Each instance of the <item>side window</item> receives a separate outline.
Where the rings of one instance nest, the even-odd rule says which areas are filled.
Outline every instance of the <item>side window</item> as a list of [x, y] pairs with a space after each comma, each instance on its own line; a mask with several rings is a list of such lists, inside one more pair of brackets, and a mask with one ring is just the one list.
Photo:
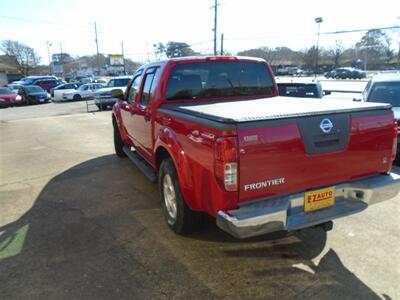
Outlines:
[[133, 80], [129, 90], [128, 97], [127, 101], [130, 103], [134, 102], [135, 100], [136, 95], [140, 87], [140, 85], [142, 77], [142, 73], [139, 73]]
[[152, 68], [146, 71], [146, 75], [141, 98], [141, 105], [146, 106], [147, 106], [151, 98], [151, 97], [153, 90], [153, 84], [157, 68]]
[[371, 81], [369, 81], [366, 86], [363, 92], [363, 100], [366, 101], [367, 101], [368, 92], [371, 86]]

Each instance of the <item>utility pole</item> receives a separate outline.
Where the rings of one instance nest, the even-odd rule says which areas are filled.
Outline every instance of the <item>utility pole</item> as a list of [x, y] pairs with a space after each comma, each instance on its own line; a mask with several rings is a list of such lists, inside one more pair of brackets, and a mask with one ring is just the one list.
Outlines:
[[214, 34], [214, 55], [217, 55], [217, 8], [219, 4], [218, 5], [218, 0], [215, 0], [214, 6], [211, 7], [214, 8], [214, 30], [213, 28]]
[[123, 64], [124, 75], [126, 75], [125, 59], [124, 56], [124, 48], [123, 41], [121, 41], [121, 48], [122, 52]]
[[225, 34], [221, 33], [221, 46], [220, 55], [224, 55], [224, 35]]
[[95, 21], [94, 24], [95, 34], [96, 50], [96, 54], [97, 52], [96, 59], [97, 69], [100, 76], [99, 56], [99, 52], [98, 41], [97, 29], [97, 25]]

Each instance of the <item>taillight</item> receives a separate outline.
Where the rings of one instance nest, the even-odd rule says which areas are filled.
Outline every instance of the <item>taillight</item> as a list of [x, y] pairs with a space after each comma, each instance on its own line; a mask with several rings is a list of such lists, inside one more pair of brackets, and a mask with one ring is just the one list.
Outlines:
[[238, 191], [238, 159], [237, 142], [235, 137], [221, 137], [216, 140], [214, 151], [214, 170], [216, 178], [220, 185], [224, 187], [226, 191]]
[[397, 120], [394, 120], [393, 131], [393, 137], [392, 154], [392, 160], [395, 160], [397, 151], [397, 147], [398, 129], [398, 124]]

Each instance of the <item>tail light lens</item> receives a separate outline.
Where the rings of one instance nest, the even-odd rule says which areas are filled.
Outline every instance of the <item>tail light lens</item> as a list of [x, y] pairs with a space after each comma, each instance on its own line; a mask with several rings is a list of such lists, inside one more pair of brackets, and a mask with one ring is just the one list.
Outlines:
[[394, 137], [393, 137], [392, 154], [392, 160], [395, 160], [397, 151], [397, 146], [398, 130], [398, 124], [397, 120], [394, 120], [393, 133]]
[[238, 159], [237, 142], [235, 137], [221, 137], [216, 140], [214, 152], [214, 172], [217, 180], [220, 185], [227, 191], [238, 191]]

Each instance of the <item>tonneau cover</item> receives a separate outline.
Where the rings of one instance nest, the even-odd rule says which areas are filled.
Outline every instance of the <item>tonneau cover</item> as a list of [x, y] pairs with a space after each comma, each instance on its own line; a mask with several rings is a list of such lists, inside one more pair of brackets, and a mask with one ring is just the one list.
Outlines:
[[231, 122], [236, 123], [263, 120], [271, 120], [295, 117], [319, 115], [326, 114], [375, 110], [386, 109], [390, 109], [392, 105], [384, 103], [359, 102], [330, 99], [329, 100], [321, 99], [314, 99], [287, 97], [279, 97], [250, 100], [222, 101], [213, 103], [195, 104], [184, 104], [169, 106], [168, 104], [165, 108], [188, 113], [221, 122]]

